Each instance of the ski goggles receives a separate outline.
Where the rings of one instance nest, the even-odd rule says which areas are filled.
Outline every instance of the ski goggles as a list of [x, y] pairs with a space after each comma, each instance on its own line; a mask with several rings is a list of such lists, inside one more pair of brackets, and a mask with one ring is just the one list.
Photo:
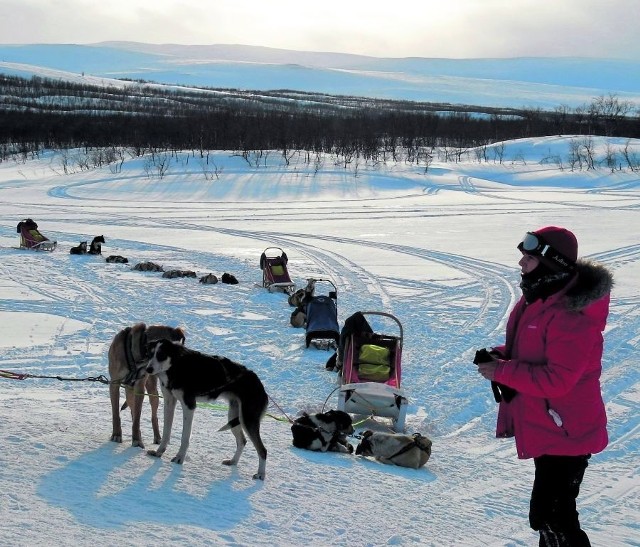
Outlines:
[[575, 270], [575, 263], [565, 255], [555, 249], [541, 236], [528, 231], [518, 246], [519, 250], [527, 254], [544, 257], [550, 260], [561, 269], [569, 272]]

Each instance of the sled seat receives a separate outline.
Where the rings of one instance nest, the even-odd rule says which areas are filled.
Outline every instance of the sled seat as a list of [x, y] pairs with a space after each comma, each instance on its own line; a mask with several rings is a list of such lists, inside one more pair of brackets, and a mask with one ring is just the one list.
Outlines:
[[360, 380], [364, 381], [387, 382], [392, 376], [394, 371], [395, 355], [395, 348], [397, 339], [374, 334], [361, 337], [354, 337], [353, 343], [354, 345], [354, 366]]
[[45, 241], [47, 238], [41, 234], [38, 230], [29, 230], [30, 235], [31, 233], [31, 238], [35, 241]]

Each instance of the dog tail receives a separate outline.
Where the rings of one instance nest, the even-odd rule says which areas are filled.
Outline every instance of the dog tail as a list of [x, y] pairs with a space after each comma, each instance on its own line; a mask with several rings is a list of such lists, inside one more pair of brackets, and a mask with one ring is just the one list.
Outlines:
[[240, 426], [240, 419], [238, 418], [234, 418], [226, 424], [219, 429], [218, 432], [220, 432], [235, 428], [236, 427]]
[[128, 403], [125, 401], [121, 407], [120, 410], [121, 411], [125, 410], [128, 406]]

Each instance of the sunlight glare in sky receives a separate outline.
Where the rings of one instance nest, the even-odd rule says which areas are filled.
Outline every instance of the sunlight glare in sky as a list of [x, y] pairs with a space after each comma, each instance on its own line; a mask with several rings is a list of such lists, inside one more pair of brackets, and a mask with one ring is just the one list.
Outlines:
[[91, 0], [0, 0], [0, 42], [6, 44], [61, 43], [85, 44], [106, 41], [132, 41], [159, 44], [239, 44], [308, 51], [342, 52], [385, 57], [487, 57], [554, 56], [610, 57], [640, 59], [640, 34], [636, 29], [637, 0], [496, 0], [400, 1], [376, 0], [328, 0], [318, 3], [301, 0], [116, 0], [99, 4]]

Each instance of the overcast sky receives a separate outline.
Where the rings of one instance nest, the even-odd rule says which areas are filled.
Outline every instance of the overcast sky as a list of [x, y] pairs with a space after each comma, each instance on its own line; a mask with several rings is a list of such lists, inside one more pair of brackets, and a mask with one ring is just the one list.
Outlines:
[[245, 44], [297, 50], [355, 53], [383, 57], [432, 57], [455, 58], [537, 56], [578, 56], [640, 59], [640, 42], [638, 0], [275, 0], [109, 0], [0, 0], [0, 44], [57, 43], [83, 44], [114, 40], [154, 43], [199, 44]]

